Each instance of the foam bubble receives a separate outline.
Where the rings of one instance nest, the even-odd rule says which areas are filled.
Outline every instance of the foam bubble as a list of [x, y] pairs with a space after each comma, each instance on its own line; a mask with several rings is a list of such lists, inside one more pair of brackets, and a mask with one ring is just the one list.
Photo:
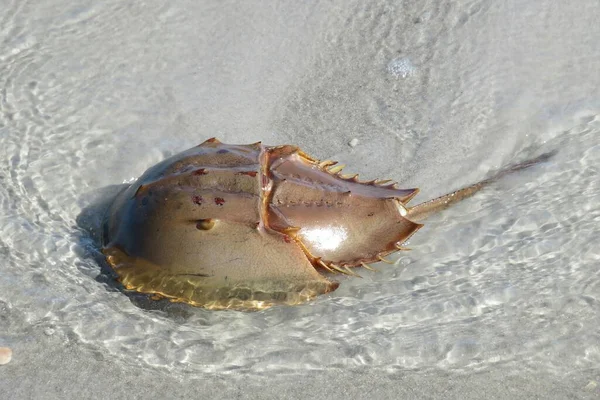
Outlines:
[[406, 78], [411, 75], [416, 71], [416, 68], [408, 57], [400, 57], [393, 60], [388, 64], [387, 68], [388, 72], [397, 78]]

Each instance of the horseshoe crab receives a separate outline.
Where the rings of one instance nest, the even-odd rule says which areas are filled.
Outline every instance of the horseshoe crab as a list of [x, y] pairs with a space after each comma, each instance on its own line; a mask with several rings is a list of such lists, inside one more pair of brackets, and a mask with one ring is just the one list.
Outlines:
[[[195, 147], [165, 160], [146, 171], [138, 180], [117, 196], [107, 213], [103, 229], [103, 252], [124, 288], [211, 309], [261, 309], [277, 304], [299, 304], [336, 289], [339, 283], [331, 279], [332, 273], [354, 275], [357, 267], [371, 269], [370, 262], [386, 261], [385, 256], [402, 249], [401, 245], [422, 226], [419, 222], [430, 214], [474, 193], [492, 180], [488, 180], [410, 208], [406, 205], [417, 193], [419, 189], [400, 189], [389, 181], [360, 182], [356, 176], [341, 175], [342, 167], [331, 161], [318, 161], [292, 145], [268, 146], [257, 143], [246, 145], [229, 145], [212, 138]], [[539, 160], [534, 160], [511, 169], [520, 169]]]

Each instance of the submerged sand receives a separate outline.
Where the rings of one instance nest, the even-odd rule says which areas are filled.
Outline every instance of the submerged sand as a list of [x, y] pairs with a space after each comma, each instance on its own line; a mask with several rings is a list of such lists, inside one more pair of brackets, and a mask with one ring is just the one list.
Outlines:
[[[334, 0], [329, 2], [199, 1], [46, 1], [41, 4], [4, 0], [0, 17], [0, 231], [0, 346], [12, 349], [12, 361], [0, 367], [1, 399], [274, 398], [349, 398], [530, 399], [598, 398], [600, 394], [600, 317], [597, 237], [600, 233], [600, 144], [600, 7], [596, 0], [509, 2], [427, 0], [420, 2]], [[96, 227], [100, 217], [89, 205], [158, 161], [215, 135], [227, 143], [295, 144], [314, 157], [337, 159], [366, 178], [397, 179], [403, 187], [421, 187], [421, 201], [488, 177], [499, 168], [558, 149], [552, 161], [512, 176], [429, 222], [409, 244], [414, 250], [398, 258], [396, 266], [381, 266], [379, 273], [364, 273], [364, 279], [343, 279], [339, 290], [305, 306], [272, 309], [258, 313], [212, 312], [179, 306], [157, 305], [122, 294], [103, 271], [96, 241], [84, 228]]]

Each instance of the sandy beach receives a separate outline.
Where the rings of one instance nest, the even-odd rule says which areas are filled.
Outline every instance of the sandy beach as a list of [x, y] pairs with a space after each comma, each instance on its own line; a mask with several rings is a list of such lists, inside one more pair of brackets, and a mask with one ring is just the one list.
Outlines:
[[[426, 0], [422, 2], [333, 0], [325, 2], [247, 1], [44, 1], [0, 0], [0, 243], [0, 344], [13, 352], [0, 367], [0, 399], [284, 398], [372, 399], [595, 399], [600, 397], [600, 251], [596, 243], [600, 233], [600, 4], [595, 0], [518, 2]], [[502, 179], [478, 194], [433, 218], [409, 242], [410, 251], [394, 256], [395, 265], [377, 265], [379, 272], [361, 271], [362, 279], [339, 276], [340, 288], [307, 304], [255, 312], [216, 312], [124, 294], [107, 273], [97, 238], [102, 209], [93, 206], [163, 159], [214, 136], [226, 143], [294, 144], [313, 157], [336, 160], [365, 179], [392, 179], [405, 188], [420, 187], [419, 202], [485, 179], [504, 167], [553, 151], [553, 159]]]

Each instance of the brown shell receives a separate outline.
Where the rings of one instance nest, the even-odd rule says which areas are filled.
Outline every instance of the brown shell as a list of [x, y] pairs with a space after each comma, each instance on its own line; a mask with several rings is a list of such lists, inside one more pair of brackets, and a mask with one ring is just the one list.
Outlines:
[[394, 251], [421, 226], [403, 217], [405, 203], [417, 193], [417, 189], [401, 190], [392, 185], [373, 182], [360, 182], [354, 177], [342, 177], [333, 162], [319, 162], [293, 146], [229, 145], [210, 139], [200, 145], [170, 158], [151, 168], [116, 198], [106, 218], [104, 254], [126, 288], [208, 308], [262, 308], [277, 304], [296, 304], [336, 289], [338, 285], [319, 272], [334, 271], [352, 274], [351, 268], [378, 261], [384, 256]]
[[298, 304], [336, 289], [338, 284], [321, 273], [338, 272], [354, 275], [353, 268], [382, 260], [384, 256], [397, 250], [421, 225], [407, 218], [417, 220], [479, 190], [489, 180], [409, 209], [405, 204], [417, 193], [417, 189], [404, 190], [385, 182], [359, 182], [355, 177], [340, 176], [340, 168], [330, 161], [321, 162], [310, 157], [294, 146], [234, 145], [223, 144], [214, 138], [153, 166], [114, 200], [106, 219], [103, 251], [125, 288], [209, 308], [261, 309], [277, 304]]

